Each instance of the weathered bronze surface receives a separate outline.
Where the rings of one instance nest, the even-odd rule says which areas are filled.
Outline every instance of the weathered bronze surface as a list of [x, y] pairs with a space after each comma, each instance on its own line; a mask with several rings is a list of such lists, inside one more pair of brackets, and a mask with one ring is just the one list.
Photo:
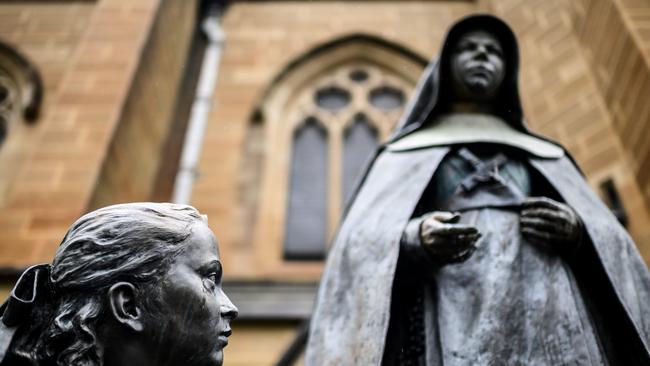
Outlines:
[[[311, 325], [306, 358], [307, 365], [650, 365], [650, 316], [650, 275], [628, 234], [590, 189], [570, 156], [557, 144], [529, 131], [524, 121], [517, 88], [518, 50], [514, 34], [504, 22], [486, 14], [463, 18], [450, 29], [438, 60], [429, 65], [392, 139], [378, 150], [351, 202], [329, 255]], [[449, 128], [452, 121], [462, 121], [463, 129]], [[507, 129], [508, 139], [498, 138]]]
[[87, 366], [138, 365], [221, 365], [223, 361], [223, 348], [227, 345], [231, 320], [237, 316], [237, 309], [221, 289], [222, 268], [215, 237], [207, 225], [206, 218], [190, 206], [159, 203], [133, 203], [105, 207], [83, 216], [72, 225], [63, 240], [52, 263], [33, 266], [24, 272], [0, 312], [0, 365], [82, 365]]

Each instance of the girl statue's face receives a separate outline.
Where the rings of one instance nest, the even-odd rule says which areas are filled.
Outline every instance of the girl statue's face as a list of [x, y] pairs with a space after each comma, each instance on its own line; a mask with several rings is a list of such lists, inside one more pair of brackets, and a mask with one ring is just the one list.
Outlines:
[[220, 366], [223, 362], [223, 348], [228, 344], [228, 338], [231, 333], [230, 323], [237, 315], [237, 309], [223, 291], [221, 285], [222, 269], [216, 239], [205, 223], [195, 223], [192, 229], [192, 233], [185, 244], [186, 248], [176, 259], [160, 284], [159, 301], [162, 309], [154, 318], [150, 318], [145, 327], [150, 329], [143, 334], [151, 339], [151, 347], [162, 351], [163, 359], [157, 361], [159, 365], [191, 365]]

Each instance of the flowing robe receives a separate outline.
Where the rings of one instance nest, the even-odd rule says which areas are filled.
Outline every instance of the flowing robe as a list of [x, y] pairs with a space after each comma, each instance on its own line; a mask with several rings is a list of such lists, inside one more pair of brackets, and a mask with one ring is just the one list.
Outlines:
[[[519, 226], [519, 209], [524, 198], [533, 195], [551, 196], [545, 187], [532, 187], [530, 168], [517, 159], [512, 149], [506, 149], [495, 158], [478, 157], [464, 148], [453, 151], [445, 157], [425, 192], [407, 229], [415, 232], [402, 239], [402, 250], [394, 284], [391, 321], [383, 363], [387, 365], [421, 366], [456, 365], [604, 365], [603, 348], [598, 340], [590, 317], [574, 278], [558, 248], [553, 248], [551, 243], [529, 243], [521, 234]], [[472, 256], [462, 263], [439, 266], [417, 252], [420, 246], [418, 234], [422, 215], [441, 209], [462, 213], [461, 222], [477, 228], [482, 235]], [[570, 243], [565, 249], [574, 249], [579, 243]], [[479, 164], [483, 171], [477, 171], [473, 164]], [[500, 149], [493, 145], [487, 150]]]
[[[425, 190], [449, 150], [447, 146], [400, 152], [381, 151], [365, 176], [336, 237], [329, 255], [319, 291], [311, 327], [306, 359], [307, 365], [380, 365], [384, 354], [391, 315], [392, 292], [400, 250], [401, 237]], [[556, 159], [542, 159], [528, 157], [525, 163], [556, 191], [561, 199], [574, 209], [584, 224], [586, 237], [575, 262], [560, 262], [558, 267], [570, 269], [576, 278], [577, 288], [588, 307], [608, 355], [614, 354], [636, 365], [650, 365], [650, 355], [647, 344], [650, 333], [650, 319], [647, 315], [647, 307], [650, 302], [650, 275], [633, 242], [611, 213], [590, 189], [569, 157]]]

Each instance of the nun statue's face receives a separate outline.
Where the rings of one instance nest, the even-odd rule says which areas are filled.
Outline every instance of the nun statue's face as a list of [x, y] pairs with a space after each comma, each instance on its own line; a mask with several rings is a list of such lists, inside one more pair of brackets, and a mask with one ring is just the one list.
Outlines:
[[466, 102], [479, 102], [492, 101], [497, 96], [505, 75], [505, 64], [502, 47], [498, 39], [486, 31], [477, 30], [469, 32], [460, 37], [453, 50], [450, 67], [453, 93], [457, 101]]

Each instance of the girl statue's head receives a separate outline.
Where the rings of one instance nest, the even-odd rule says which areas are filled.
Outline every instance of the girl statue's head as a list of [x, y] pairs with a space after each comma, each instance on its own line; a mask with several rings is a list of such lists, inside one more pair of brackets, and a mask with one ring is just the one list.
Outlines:
[[5, 358], [28, 364], [55, 365], [174, 365], [221, 365], [223, 356], [222, 351], [230, 334], [230, 322], [237, 314], [237, 310], [220, 288], [222, 269], [216, 241], [203, 216], [191, 206], [162, 203], [131, 203], [106, 207], [84, 215], [71, 226], [64, 238], [51, 265], [40, 265], [28, 269], [20, 279], [6, 304], [1, 326], [14, 331], [11, 344]]

